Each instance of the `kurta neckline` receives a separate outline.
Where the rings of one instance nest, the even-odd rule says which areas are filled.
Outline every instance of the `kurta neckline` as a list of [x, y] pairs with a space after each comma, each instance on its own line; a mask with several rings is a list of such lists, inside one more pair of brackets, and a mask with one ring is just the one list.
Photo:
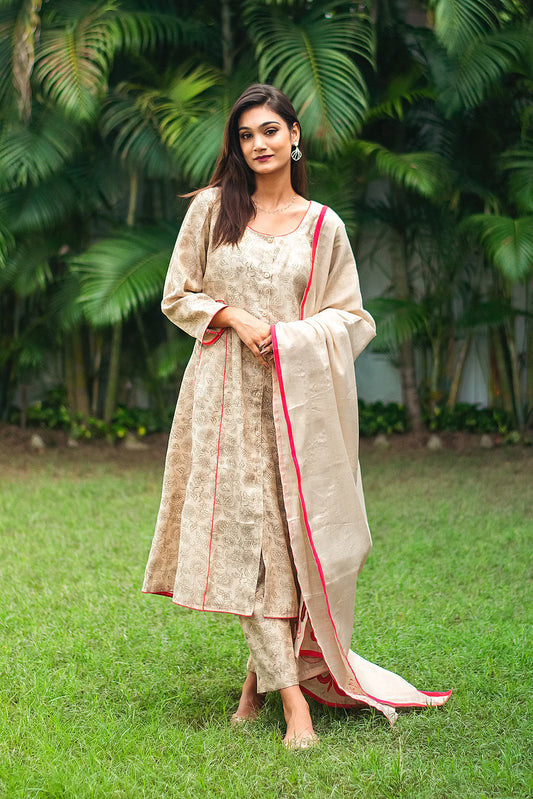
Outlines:
[[307, 216], [312, 204], [312, 201], [309, 201], [308, 206], [305, 212], [297, 226], [294, 229], [283, 234], [272, 234], [259, 231], [247, 224], [247, 228], [253, 232], [268, 239], [281, 238], [288, 236], [296, 232], [300, 228]]

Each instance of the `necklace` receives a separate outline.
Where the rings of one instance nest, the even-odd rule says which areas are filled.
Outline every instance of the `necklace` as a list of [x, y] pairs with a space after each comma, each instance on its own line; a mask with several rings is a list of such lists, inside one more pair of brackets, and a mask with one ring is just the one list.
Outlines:
[[287, 210], [293, 203], [296, 199], [298, 195], [294, 195], [291, 199], [287, 205], [271, 210], [266, 209], [261, 206], [252, 199], [252, 201], [256, 209], [268, 214], [274, 214], [281, 213]]

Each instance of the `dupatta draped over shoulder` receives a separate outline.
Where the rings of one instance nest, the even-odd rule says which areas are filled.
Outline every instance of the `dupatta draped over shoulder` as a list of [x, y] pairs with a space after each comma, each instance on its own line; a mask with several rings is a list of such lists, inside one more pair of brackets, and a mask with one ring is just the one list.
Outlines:
[[349, 649], [353, 631], [356, 579], [372, 546], [367, 520], [358, 459], [358, 408], [353, 363], [375, 334], [374, 322], [362, 306], [355, 261], [341, 221], [330, 209], [322, 209], [314, 232], [311, 274], [298, 321], [279, 323], [271, 327], [275, 360], [274, 385], [274, 411], [281, 475], [292, 550], [301, 590], [300, 613], [295, 645], [300, 661], [301, 689], [317, 700], [333, 706], [369, 705], [382, 711], [392, 724], [396, 717], [395, 707], [444, 704], [452, 692], [421, 692], [399, 676], [364, 659]]
[[[313, 202], [299, 227], [285, 240], [248, 230], [237, 247], [213, 247], [212, 235], [220, 190], [208, 189], [194, 199], [180, 232], [167, 277], [162, 309], [171, 320], [198, 340], [184, 376], [169, 441], [161, 505], [142, 591], [170, 595], [175, 603], [198, 609], [252, 615], [260, 557], [264, 556], [267, 573], [265, 615], [282, 618], [298, 617], [295, 646], [302, 690], [319, 701], [335, 706], [369, 705], [378, 709], [393, 723], [397, 707], [443, 704], [451, 694], [421, 692], [398, 676], [367, 661], [350, 650], [353, 629], [356, 580], [371, 547], [358, 461], [358, 421], [354, 361], [376, 333], [373, 320], [362, 306], [356, 266], [343, 223], [333, 211]], [[210, 327], [214, 315], [227, 304], [242, 307], [271, 324], [275, 367], [269, 376], [231, 329], [217, 330]], [[273, 552], [263, 529], [274, 522], [286, 530], [300, 590], [300, 607], [284, 574], [291, 574], [282, 547]], [[276, 491], [283, 519], [276, 517]]]

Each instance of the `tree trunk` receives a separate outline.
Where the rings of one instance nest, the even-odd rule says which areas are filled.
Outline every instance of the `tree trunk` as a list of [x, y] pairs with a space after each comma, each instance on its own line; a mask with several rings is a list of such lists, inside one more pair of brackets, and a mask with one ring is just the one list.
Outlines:
[[221, 0], [221, 33], [223, 57], [223, 71], [228, 77], [231, 73], [233, 68], [234, 51], [233, 44], [233, 36], [231, 22], [232, 11], [231, 10], [231, 0]]
[[89, 416], [89, 403], [86, 383], [81, 330], [78, 328], [74, 328], [66, 339], [65, 352], [65, 376], [67, 388], [67, 398], [68, 406], [73, 413], [79, 413], [83, 417]]
[[[419, 434], [423, 432], [422, 414], [417, 384], [415, 361], [412, 341], [407, 341], [400, 345], [398, 349], [399, 372], [400, 376], [403, 403], [406, 409], [411, 428], [415, 433]], [[405, 236], [397, 231], [393, 235], [391, 257], [393, 268], [393, 282], [396, 299], [409, 299], [411, 294], [407, 269], [407, 257]]]
[[91, 339], [91, 350], [92, 368], [93, 372], [92, 376], [91, 395], [91, 414], [98, 417], [99, 405], [100, 376], [102, 353], [103, 339], [102, 332], [93, 332]]
[[469, 351], [472, 339], [472, 334], [468, 332], [463, 341], [459, 353], [455, 367], [446, 405], [447, 408], [453, 409], [456, 405], [463, 374], [465, 362]]
[[31, 114], [32, 97], [30, 80], [34, 65], [35, 53], [35, 41], [40, 24], [39, 14], [43, 0], [26, 0], [19, 12], [13, 35], [14, 40], [12, 66], [13, 72], [13, 83], [17, 96], [17, 103], [20, 120], [28, 124]]
[[105, 400], [104, 413], [104, 421], [109, 425], [116, 406], [118, 391], [119, 380], [120, 360], [122, 329], [122, 322], [117, 322], [112, 329], [112, 337], [110, 361], [108, 375], [108, 381]]
[[505, 326], [505, 333], [509, 359], [510, 380], [514, 411], [517, 427], [520, 432], [525, 432], [525, 418], [522, 397], [520, 374], [520, 368], [516, 346], [516, 338], [513, 328], [514, 324], [514, 320]]

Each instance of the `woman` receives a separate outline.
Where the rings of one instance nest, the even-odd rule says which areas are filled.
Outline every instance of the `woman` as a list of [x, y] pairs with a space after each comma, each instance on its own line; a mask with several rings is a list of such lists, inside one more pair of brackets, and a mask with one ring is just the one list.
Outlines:
[[373, 705], [393, 722], [398, 705], [442, 704], [450, 694], [423, 694], [396, 675], [374, 666], [350, 651], [356, 579], [369, 551], [370, 540], [358, 468], [358, 423], [353, 361], [376, 333], [372, 318], [362, 308], [355, 264], [343, 224], [333, 211], [305, 198], [306, 183], [300, 143], [301, 128], [289, 99], [270, 85], [253, 85], [237, 100], [227, 123], [222, 151], [209, 186], [196, 193], [181, 228], [168, 272], [161, 309], [171, 320], [197, 340], [183, 380], [169, 441], [161, 504], [143, 591], [172, 596], [175, 603], [190, 608], [238, 614], [250, 651], [248, 672], [233, 723], [255, 719], [267, 692], [280, 690], [287, 727], [284, 745], [303, 749], [317, 742], [304, 693], [333, 706]]

